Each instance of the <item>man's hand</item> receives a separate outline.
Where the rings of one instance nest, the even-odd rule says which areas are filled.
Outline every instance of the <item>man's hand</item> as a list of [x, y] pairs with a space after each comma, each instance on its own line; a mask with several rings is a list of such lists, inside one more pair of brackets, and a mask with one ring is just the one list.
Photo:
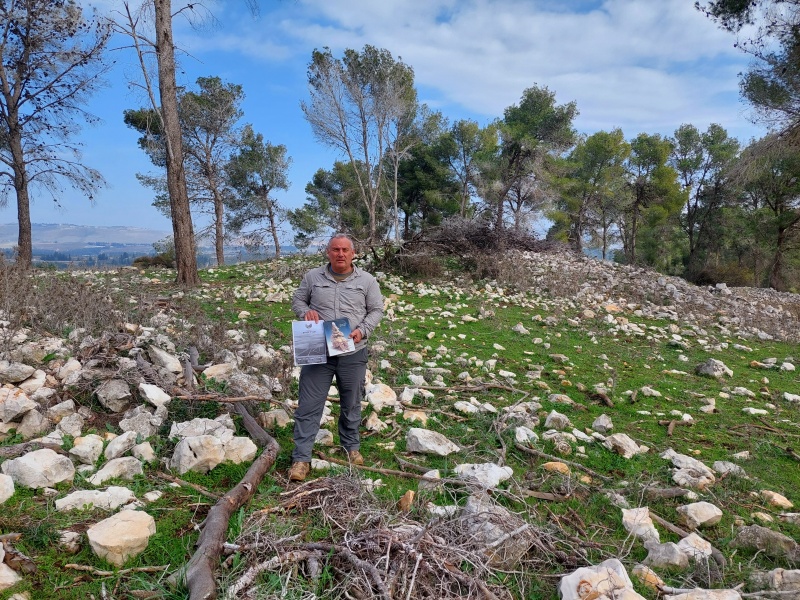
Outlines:
[[360, 329], [355, 329], [350, 335], [349, 337], [353, 339], [354, 343], [358, 343], [363, 339], [363, 335]]
[[304, 320], [307, 321], [313, 321], [316, 323], [318, 323], [320, 319], [319, 314], [314, 309], [307, 311], [304, 316]]

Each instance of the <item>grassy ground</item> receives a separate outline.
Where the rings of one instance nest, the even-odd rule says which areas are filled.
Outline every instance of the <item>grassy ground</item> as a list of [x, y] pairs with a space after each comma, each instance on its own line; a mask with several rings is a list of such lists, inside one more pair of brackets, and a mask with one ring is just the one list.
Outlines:
[[[640, 332], [621, 329], [619, 320], [609, 323], [604, 309], [589, 317], [579, 302], [485, 282], [458, 282], [453, 274], [444, 283], [384, 276], [380, 284], [390, 302], [386, 317], [372, 339], [371, 371], [374, 379], [402, 391], [413, 374], [424, 375], [434, 397], [413, 400], [430, 415], [427, 428], [440, 431], [464, 449], [445, 458], [406, 454], [405, 431], [415, 424], [386, 409], [380, 416], [389, 426], [384, 432], [363, 435], [362, 450], [370, 468], [400, 471], [405, 460], [452, 476], [456, 463], [498, 462], [511, 466], [515, 474], [495, 500], [530, 522], [542, 541], [516, 570], [483, 572], [488, 583], [516, 598], [555, 598], [558, 575], [617, 556], [629, 569], [648, 552], [621, 527], [621, 510], [608, 498], [610, 490], [624, 497], [631, 506], [646, 506], [669, 522], [679, 523], [677, 507], [688, 502], [683, 498], [646, 500], [644, 487], [672, 487], [670, 463], [658, 456], [669, 447], [709, 464], [747, 449], [752, 458], [739, 462], [750, 478], [723, 477], [699, 496], [723, 509], [722, 523], [702, 534], [730, 560], [724, 571], [705, 566], [680, 573], [658, 573], [674, 587], [732, 587], [747, 580], [750, 571], [792, 566], [759, 553], [734, 552], [727, 546], [739, 524], [757, 522], [752, 515], [760, 511], [777, 519], [767, 526], [800, 540], [800, 528], [777, 520], [779, 510], [768, 506], [757, 494], [765, 488], [800, 501], [800, 468], [787, 451], [800, 438], [800, 407], [783, 399], [783, 393], [800, 394], [798, 371], [766, 370], [750, 363], [770, 358], [795, 362], [797, 344], [723, 336], [719, 329], [636, 317], [631, 309], [614, 315], [637, 325]], [[107, 515], [99, 511], [61, 514], [54, 510], [54, 498], [85, 486], [81, 479], [57, 486], [57, 496], [21, 489], [3, 506], [0, 533], [21, 532], [16, 548], [32, 558], [38, 569], [16, 588], [0, 593], [0, 600], [25, 591], [33, 598], [132, 598], [137, 597], [186, 598], [186, 590], [170, 588], [165, 576], [190, 558], [199, 527], [215, 499], [187, 487], [175, 487], [157, 474], [162, 467], [152, 464], [132, 487], [137, 496], [158, 488], [164, 496], [143, 508], [157, 520], [157, 532], [146, 549], [120, 572], [94, 556], [86, 543], [76, 555], [66, 555], [57, 543], [59, 529], [81, 532]], [[290, 345], [290, 295], [308, 264], [263, 264], [237, 265], [203, 272], [204, 286], [188, 294], [170, 288], [167, 275], [155, 273], [135, 281], [137, 308], [167, 309], [199, 322], [225, 340], [229, 329], [241, 329], [246, 339], [279, 348]], [[463, 504], [467, 495], [461, 487], [419, 492], [409, 514], [400, 514], [394, 504], [408, 489], [418, 489], [416, 479], [392, 474], [334, 469], [344, 479], [381, 479], [383, 485], [363, 494], [350, 523], [333, 523], [316, 509], [274, 510], [285, 498], [291, 447], [291, 428], [272, 431], [282, 448], [274, 470], [259, 487], [252, 503], [230, 522], [229, 541], [253, 540], [255, 535], [336, 541], [362, 532], [407, 521], [429, 523], [426, 504]], [[590, 478], [574, 467], [569, 476], [542, 470], [544, 460], [515, 447], [514, 430], [500, 427], [503, 408], [522, 401], [540, 402], [538, 435], [545, 433], [544, 419], [552, 409], [568, 416], [574, 427], [584, 432], [601, 413], [612, 417], [615, 432], [624, 432], [651, 450], [627, 461], [596, 443], [571, 443], [571, 454], [563, 457], [610, 479]], [[345, 597], [340, 572], [326, 566], [315, 580], [296, 569], [262, 575], [260, 597]], [[222, 465], [206, 475], [187, 474], [183, 479], [219, 495], [240, 481], [248, 465]], [[221, 571], [223, 587], [238, 579], [259, 553], [233, 554]], [[733, 370], [733, 376], [720, 381], [695, 375], [695, 367], [713, 356]], [[173, 401], [170, 415], [177, 420], [216, 412], [217, 405]], [[464, 415], [452, 408], [455, 401], [472, 399], [493, 405], [499, 412]], [[91, 278], [90, 288], [107, 291], [117, 287], [132, 295], [118, 274]], [[296, 398], [296, 383], [288, 367], [269, 374], [284, 377], [284, 391], [276, 400]], [[687, 412], [695, 423], [676, 426], [671, 435], [661, 421], [678, 419]], [[593, 392], [597, 384], [605, 385], [614, 407], [605, 406]], [[528, 491], [559, 494], [558, 502], [524, 497]], [[191, 328], [173, 332], [179, 345], [191, 342]], [[717, 412], [702, 414], [703, 397], [716, 399]], [[550, 403], [549, 396], [566, 393], [576, 405]], [[552, 442], [539, 442], [533, 447], [541, 453], [557, 454]], [[163, 438], [155, 444], [162, 456], [169, 456], [171, 444]], [[764, 417], [742, 413], [745, 407], [768, 408]], [[69, 563], [112, 572], [108, 575], [76, 570]], [[407, 359], [410, 351], [421, 353], [425, 364], [417, 365]], [[752, 391], [754, 398], [730, 394], [737, 386]], [[661, 542], [680, 538], [660, 527]], [[637, 583], [637, 590], [648, 599], [657, 595]], [[511, 329], [520, 322], [530, 332], [524, 335]], [[645, 396], [645, 385], [661, 395]], [[88, 404], [92, 399], [76, 395], [76, 400]], [[202, 359], [211, 360], [212, 343]], [[131, 320], [141, 315], [131, 308]]]

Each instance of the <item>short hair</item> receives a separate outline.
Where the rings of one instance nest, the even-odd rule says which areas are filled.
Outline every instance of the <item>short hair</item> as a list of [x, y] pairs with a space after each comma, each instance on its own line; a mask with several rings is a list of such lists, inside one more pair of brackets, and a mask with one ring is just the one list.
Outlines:
[[352, 238], [348, 234], [342, 233], [337, 233], [330, 238], [325, 250], [330, 249], [331, 244], [337, 239], [345, 239], [349, 241], [351, 246], [351, 250], [355, 251], [355, 245]]

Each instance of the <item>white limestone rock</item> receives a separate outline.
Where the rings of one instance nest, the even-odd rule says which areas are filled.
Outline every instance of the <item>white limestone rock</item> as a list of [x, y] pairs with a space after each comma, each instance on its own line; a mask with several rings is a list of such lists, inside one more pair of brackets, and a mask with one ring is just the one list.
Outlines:
[[234, 437], [224, 445], [224, 460], [235, 464], [239, 464], [252, 461], [256, 456], [258, 452], [258, 448], [249, 437], [239, 436]]
[[650, 516], [648, 507], [638, 507], [640, 508], [622, 509], [622, 523], [627, 532], [644, 542], [651, 540], [656, 542], [660, 542], [660, 536], [658, 530], [656, 529]]
[[683, 570], [689, 567], [689, 557], [674, 543], [668, 542], [661, 544], [654, 541], [650, 541], [643, 544], [648, 550], [648, 556], [643, 560], [643, 564], [658, 569], [674, 569]]
[[721, 521], [723, 514], [722, 510], [709, 502], [703, 501], [677, 507], [676, 510], [680, 516], [682, 521], [688, 528], [692, 530], [703, 527], [710, 527], [716, 525]]
[[170, 430], [169, 438], [177, 438], [182, 439], [190, 437], [205, 436], [213, 436], [221, 439], [230, 439], [233, 435], [233, 428], [219, 421], [206, 418], [195, 418], [190, 421], [177, 423], [173, 423]]
[[364, 425], [368, 431], [379, 432], [386, 429], [390, 426], [380, 419], [374, 410], [367, 418]]
[[51, 424], [49, 420], [37, 410], [33, 409], [25, 413], [17, 428], [17, 433], [25, 439], [29, 439], [45, 433], [49, 430]]
[[731, 377], [733, 376], [733, 371], [729, 368], [721, 361], [710, 357], [708, 360], [701, 364], [696, 366], [695, 371], [697, 374], [719, 379], [724, 376]]
[[677, 544], [678, 548], [687, 555], [688, 558], [696, 562], [703, 562], [709, 559], [712, 555], [712, 546], [709, 542], [693, 532], [681, 539]]
[[157, 455], [149, 442], [145, 441], [145, 442], [135, 445], [131, 450], [132, 455], [139, 460], [146, 463], [152, 463], [157, 459]]
[[103, 485], [107, 481], [113, 479], [133, 480], [136, 476], [144, 474], [141, 462], [134, 457], [120, 457], [105, 463], [99, 471], [87, 479], [88, 482], [95, 486]]
[[466, 463], [454, 466], [454, 471], [458, 476], [459, 479], [463, 479], [475, 481], [485, 488], [496, 488], [499, 484], [513, 476], [513, 469], [508, 466], [501, 467], [494, 463]]
[[334, 446], [334, 438], [333, 433], [329, 430], [324, 428], [320, 428], [316, 434], [314, 444], [323, 446], [330, 447]]
[[263, 428], [272, 429], [279, 427], [285, 427], [293, 422], [293, 420], [284, 409], [275, 409], [260, 413], [258, 419]]
[[74, 478], [75, 470], [71, 461], [68, 457], [61, 455], [50, 449], [47, 448], [33, 451], [14, 459], [7, 460], [0, 465], [0, 470], [11, 477], [16, 485], [36, 489], [40, 488], [51, 487], [63, 481], [70, 481]]
[[602, 442], [603, 446], [627, 459], [629, 459], [638, 454], [644, 453], [650, 450], [645, 446], [640, 446], [626, 434], [622, 433], [617, 433], [606, 437]]
[[440, 456], [447, 456], [453, 452], [457, 452], [461, 449], [454, 443], [441, 434], [430, 430], [419, 428], [410, 428], [407, 433], [406, 438], [406, 451], [427, 454], [434, 454]]
[[40, 369], [36, 369], [30, 377], [18, 384], [18, 387], [30, 396], [32, 395], [44, 386], [46, 381], [46, 372]]
[[572, 427], [572, 424], [567, 416], [556, 411], [552, 410], [547, 417], [544, 424], [545, 427], [555, 429], [561, 431]]
[[771, 506], [781, 509], [789, 509], [793, 508], [793, 503], [784, 496], [776, 492], [768, 490], [760, 490], [759, 495]]
[[592, 424], [591, 429], [602, 434], [606, 434], [610, 433], [613, 429], [613, 423], [610, 417], [606, 414], [602, 414], [594, 420]]
[[20, 419], [26, 413], [31, 410], [35, 409], [38, 405], [33, 401], [20, 388], [8, 388], [4, 387], [0, 389], [0, 421], [7, 423]]
[[532, 444], [539, 441], [539, 436], [531, 429], [525, 426], [517, 426], [514, 431], [515, 431], [515, 439], [518, 443], [525, 444]]
[[130, 404], [133, 398], [130, 388], [127, 382], [121, 379], [111, 379], [104, 382], [96, 389], [95, 393], [100, 403], [106, 408], [114, 413], [124, 412]]
[[19, 362], [10, 362], [6, 360], [2, 360], [0, 363], [0, 383], [10, 383], [14, 384], [22, 382], [30, 377], [37, 370], [33, 367]]
[[173, 373], [178, 374], [182, 373], [183, 369], [179, 358], [168, 352], [167, 352], [156, 346], [150, 346], [148, 349], [148, 354], [153, 364], [164, 368]]
[[71, 493], [66, 496], [55, 501], [56, 510], [63, 512], [72, 510], [95, 509], [100, 509], [112, 511], [133, 501], [136, 499], [134, 494], [130, 489], [119, 486], [110, 486], [105, 490], [82, 490]]
[[69, 450], [69, 454], [77, 458], [82, 464], [91, 465], [95, 464], [103, 452], [103, 440], [98, 434], [90, 434], [75, 438], [73, 447]]
[[378, 414], [385, 407], [389, 407], [393, 408], [399, 405], [397, 395], [392, 388], [385, 384], [379, 383], [374, 383], [366, 386], [366, 392], [365, 399], [373, 408]]
[[97, 556], [118, 567], [122, 566], [128, 559], [136, 556], [146, 548], [150, 538], [156, 531], [156, 526], [154, 518], [143, 511], [133, 510], [124, 510], [88, 528], [86, 533], [92, 549]]
[[172, 397], [158, 386], [143, 382], [139, 384], [138, 389], [142, 398], [151, 404], [156, 407], [162, 406], [166, 406], [171, 402]]
[[56, 432], [60, 432], [65, 435], [76, 437], [80, 436], [85, 422], [84, 417], [79, 413], [74, 413], [74, 414], [64, 417], [58, 424], [55, 429]]
[[170, 468], [180, 474], [190, 471], [206, 473], [225, 460], [225, 452], [223, 442], [213, 435], [200, 435], [183, 438], [176, 446], [170, 464]]
[[56, 404], [47, 409], [46, 416], [50, 421], [57, 424], [62, 419], [76, 412], [74, 400], [70, 399]]
[[108, 460], [112, 460], [121, 457], [135, 446], [137, 442], [137, 433], [133, 431], [129, 431], [118, 436], [111, 440], [105, 448], [104, 455]]
[[622, 600], [644, 600], [646, 599], [635, 591], [631, 580], [621, 562], [617, 559], [613, 558], [594, 566], [580, 568], [570, 574], [563, 577], [559, 584], [559, 592], [561, 600], [584, 600], [590, 596], [599, 600], [607, 599]]
[[9, 475], [4, 474], [0, 474], [0, 506], [14, 495], [15, 490], [13, 478]]

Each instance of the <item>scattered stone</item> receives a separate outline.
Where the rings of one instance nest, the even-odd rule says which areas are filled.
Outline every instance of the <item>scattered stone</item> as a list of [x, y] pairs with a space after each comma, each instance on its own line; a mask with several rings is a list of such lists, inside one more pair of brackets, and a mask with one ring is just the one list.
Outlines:
[[430, 430], [418, 428], [410, 428], [407, 433], [406, 438], [406, 451], [427, 454], [434, 454], [440, 456], [446, 456], [454, 452], [458, 452], [461, 449], [454, 443], [441, 434]]
[[547, 462], [541, 465], [542, 469], [547, 471], [560, 473], [568, 476], [571, 472], [569, 466], [562, 462], [553, 461]]
[[426, 411], [418, 410], [406, 409], [403, 413], [403, 418], [410, 422], [418, 422], [423, 425], [423, 426], [427, 424], [428, 419], [428, 415]]
[[142, 398], [151, 404], [156, 407], [162, 406], [166, 406], [171, 402], [172, 397], [158, 386], [142, 382], [140, 383], [138, 388]]
[[642, 564], [636, 564], [632, 570], [632, 574], [645, 586], [652, 590], [657, 591], [661, 587], [665, 585], [664, 581], [657, 574], [657, 573], [650, 568]]
[[713, 470], [720, 474], [722, 476], [734, 476], [744, 478], [748, 478], [743, 468], [736, 464], [728, 461], [715, 461], [713, 464]]
[[7, 423], [14, 421], [22, 417], [26, 413], [38, 407], [38, 405], [33, 401], [20, 388], [8, 388], [4, 387], [0, 389], [0, 421]]
[[612, 598], [620, 600], [646, 600], [633, 589], [633, 584], [620, 560], [614, 558], [605, 561], [595, 566], [580, 568], [570, 574], [563, 577], [559, 584], [559, 592], [561, 600], [584, 600], [591, 598], [599, 600]]
[[552, 410], [547, 417], [544, 424], [545, 427], [555, 429], [561, 431], [572, 427], [572, 424], [567, 416]]
[[333, 433], [329, 430], [324, 428], [320, 428], [316, 434], [314, 443], [321, 446], [332, 447], [334, 444], [334, 438]]
[[644, 543], [645, 548], [648, 549], [648, 555], [643, 562], [644, 564], [655, 568], [676, 569], [683, 570], [687, 568], [689, 564], [689, 557], [675, 543], [667, 542], [662, 544], [652, 540]]
[[150, 537], [156, 532], [155, 520], [147, 513], [136, 510], [124, 510], [88, 528], [86, 533], [91, 547], [95, 554], [99, 557], [118, 567], [122, 566], [126, 560], [139, 554], [146, 548]]
[[793, 504], [784, 496], [776, 492], [768, 490], [760, 490], [760, 496], [771, 506], [782, 509], [789, 509], [793, 508]]
[[677, 544], [678, 548], [686, 554], [690, 560], [697, 562], [703, 562], [712, 556], [712, 547], [709, 542], [693, 532], [680, 540]]
[[103, 453], [103, 439], [99, 436], [95, 434], [75, 438], [73, 447], [69, 451], [69, 455], [76, 457], [83, 465], [94, 465]]
[[171, 469], [181, 474], [191, 471], [202, 473], [206, 473], [225, 460], [225, 452], [222, 440], [212, 435], [199, 435], [184, 438], [177, 444], [172, 458], [169, 464]]
[[467, 463], [457, 465], [453, 468], [459, 479], [465, 479], [475, 481], [486, 488], [495, 488], [502, 482], [513, 476], [513, 468], [506, 466], [501, 467], [493, 463], [482, 463], [474, 464]]
[[118, 486], [111, 486], [106, 490], [102, 491], [96, 490], [85, 490], [77, 491], [55, 501], [56, 510], [63, 512], [73, 510], [82, 510], [88, 508], [102, 509], [112, 511], [133, 501], [136, 499], [134, 493], [127, 488]]
[[596, 431], [602, 434], [607, 434], [613, 430], [613, 423], [610, 417], [606, 414], [602, 414], [593, 421], [591, 428]]
[[258, 453], [258, 448], [255, 444], [249, 437], [240, 436], [236, 436], [224, 444], [224, 462], [229, 462], [233, 464], [239, 464], [252, 461]]
[[133, 480], [136, 476], [144, 474], [141, 462], [134, 457], [119, 457], [108, 462], [96, 473], [86, 480], [93, 485], [99, 486], [112, 479]]
[[187, 422], [173, 423], [170, 430], [169, 438], [181, 438], [194, 437], [206, 435], [216, 437], [222, 440], [226, 440], [233, 436], [233, 429], [219, 421], [206, 418], [196, 418]]
[[259, 413], [258, 420], [262, 427], [269, 429], [273, 429], [286, 426], [293, 422], [293, 420], [284, 409], [281, 408]]
[[37, 370], [33, 367], [19, 362], [10, 362], [6, 360], [2, 360], [0, 363], [0, 383], [9, 383], [14, 384], [22, 382], [30, 377]]
[[15, 490], [13, 478], [9, 475], [4, 474], [0, 474], [0, 505], [1, 505], [14, 495]]
[[693, 530], [702, 527], [710, 527], [715, 525], [721, 521], [723, 514], [722, 510], [708, 502], [698, 502], [678, 507], [676, 510], [681, 517], [682, 521], [689, 529]]
[[798, 592], [797, 596], [800, 597], [800, 569], [789, 570], [781, 568], [777, 568], [767, 572], [756, 572], [751, 577], [751, 581], [759, 588], [767, 588], [779, 592]]
[[627, 531], [642, 541], [646, 541], [651, 540], [657, 542], [660, 540], [659, 532], [655, 527], [651, 518], [647, 507], [641, 507], [630, 509], [622, 509], [622, 524]]
[[[148, 354], [152, 362], [157, 366], [162, 367], [173, 373], [178, 374], [182, 373], [183, 369], [180, 360], [175, 356], [155, 346], [150, 346], [148, 349]], [[206, 374], [207, 377], [212, 377], [212, 374]]]
[[754, 551], [763, 551], [765, 555], [777, 558], [784, 558], [797, 554], [797, 543], [791, 538], [785, 535], [762, 526], [757, 525], [743, 526], [738, 530], [734, 538], [729, 545], [733, 548], [739, 548]]
[[525, 444], [532, 444], [538, 441], [539, 437], [534, 431], [527, 427], [523, 426], [517, 426], [515, 429], [515, 439], [518, 443]]
[[620, 433], [606, 437], [602, 444], [608, 449], [620, 455], [624, 458], [629, 459], [638, 454], [645, 453], [650, 449], [645, 446], [640, 446], [626, 434]]
[[387, 385], [380, 383], [375, 384], [371, 384], [366, 387], [366, 394], [365, 399], [373, 408], [378, 414], [385, 407], [395, 407], [399, 405], [397, 395], [392, 388]]
[[97, 389], [95, 393], [100, 403], [106, 408], [114, 413], [124, 412], [128, 407], [133, 397], [127, 382], [120, 379], [110, 379], [101, 384]]
[[723, 376], [732, 377], [734, 372], [721, 361], [711, 358], [710, 358], [705, 362], [696, 366], [695, 371], [697, 374], [714, 378], [721, 379]]
[[7, 460], [0, 465], [0, 470], [11, 477], [16, 485], [35, 489], [53, 486], [62, 481], [72, 481], [75, 473], [74, 466], [68, 457], [61, 455], [50, 449], [47, 448], [33, 451], [14, 459]]
[[112, 439], [106, 447], [104, 454], [109, 461], [122, 456], [134, 447], [137, 442], [137, 433], [133, 431], [128, 431]]

